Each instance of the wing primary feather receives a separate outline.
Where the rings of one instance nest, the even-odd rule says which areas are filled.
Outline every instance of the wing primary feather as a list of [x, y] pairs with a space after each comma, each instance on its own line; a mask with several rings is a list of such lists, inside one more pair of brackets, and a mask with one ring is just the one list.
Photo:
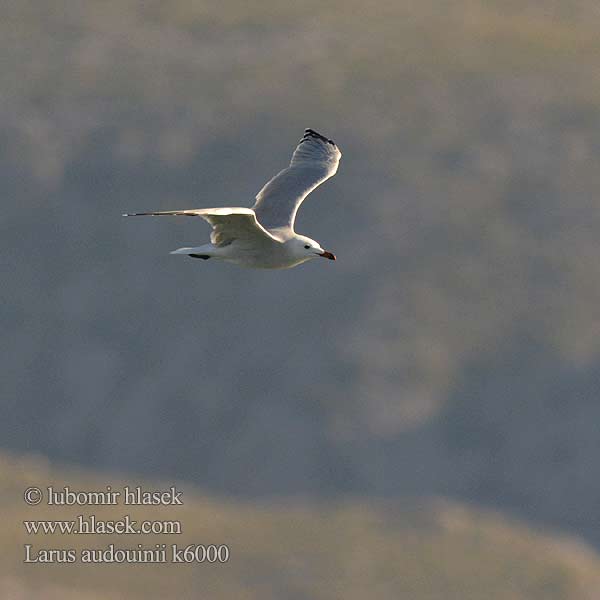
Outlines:
[[177, 211], [158, 211], [152, 212], [130, 213], [124, 213], [122, 216], [124, 217], [139, 216], [200, 216], [194, 211], [179, 210]]
[[319, 139], [334, 146], [337, 146], [333, 140], [326, 137], [311, 128], [306, 128], [304, 134], [304, 135], [300, 143], [307, 141], [311, 137]]

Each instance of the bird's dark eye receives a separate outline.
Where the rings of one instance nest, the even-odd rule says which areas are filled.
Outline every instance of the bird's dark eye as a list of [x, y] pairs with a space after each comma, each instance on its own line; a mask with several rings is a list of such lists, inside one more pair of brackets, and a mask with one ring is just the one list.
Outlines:
[[305, 245], [304, 248], [306, 249], [310, 249], [310, 245]]

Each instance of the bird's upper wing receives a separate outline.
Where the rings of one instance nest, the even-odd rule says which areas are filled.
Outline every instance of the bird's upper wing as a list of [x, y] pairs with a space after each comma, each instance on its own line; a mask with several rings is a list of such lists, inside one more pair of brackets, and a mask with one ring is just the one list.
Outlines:
[[293, 154], [289, 167], [283, 170], [270, 180], [258, 193], [253, 209], [260, 224], [267, 229], [280, 228], [293, 228], [296, 213], [300, 205], [307, 195], [323, 182], [334, 175], [337, 170], [341, 154], [336, 144], [331, 140], [310, 129], [306, 129], [303, 137]]
[[277, 238], [273, 236], [258, 223], [255, 213], [252, 209], [241, 207], [229, 207], [225, 208], [216, 208], [162, 211], [138, 213], [128, 213], [122, 216], [187, 216], [200, 217], [207, 221], [213, 228], [211, 235], [211, 242], [216, 246], [225, 246], [236, 240], [251, 241], [253, 244], [279, 242]]

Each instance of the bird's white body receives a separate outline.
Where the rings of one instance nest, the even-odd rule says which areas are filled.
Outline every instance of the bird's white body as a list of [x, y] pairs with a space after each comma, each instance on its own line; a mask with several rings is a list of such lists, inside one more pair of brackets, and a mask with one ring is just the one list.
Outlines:
[[123, 216], [151, 215], [155, 216], [174, 215], [201, 217], [210, 223], [213, 228], [211, 235], [211, 243], [195, 247], [185, 247], [171, 252], [202, 259], [214, 258], [251, 268], [274, 269], [291, 268], [318, 256], [335, 260], [335, 255], [322, 249], [319, 243], [294, 231], [295, 215], [304, 198], [316, 187], [336, 173], [341, 154], [334, 142], [308, 128], [292, 156], [290, 166], [279, 173], [268, 182], [258, 194], [253, 208], [231, 207], [151, 212], [127, 214]]
[[[236, 239], [226, 246], [219, 247], [211, 243], [196, 247], [189, 247], [181, 248], [171, 252], [171, 254], [178, 254], [204, 256], [215, 258], [249, 268], [270, 269], [287, 269], [298, 265], [324, 253], [317, 242], [305, 236], [296, 235], [286, 240], [269, 242], [258, 251], [255, 245], [246, 243], [242, 240]], [[309, 253], [305, 247], [310, 244], [311, 252]]]

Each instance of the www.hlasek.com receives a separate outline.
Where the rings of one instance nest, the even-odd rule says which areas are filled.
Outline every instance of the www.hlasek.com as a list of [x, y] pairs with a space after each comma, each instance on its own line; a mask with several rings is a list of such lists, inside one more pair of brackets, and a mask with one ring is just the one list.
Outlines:
[[[114, 563], [118, 564], [147, 563], [170, 563], [179, 564], [202, 563], [226, 563], [229, 559], [229, 547], [224, 544], [171, 544], [159, 543], [152, 545], [138, 544], [134, 547], [121, 548], [112, 543], [102, 548], [41, 548], [31, 544], [24, 544], [24, 562], [40, 564], [57, 563]], [[30, 506], [44, 504], [51, 507], [124, 505], [129, 506], [181, 506], [183, 493], [172, 486], [167, 490], [146, 490], [139, 486], [131, 488], [127, 485], [121, 489], [114, 489], [108, 486], [103, 490], [88, 491], [74, 490], [67, 486], [59, 489], [50, 486], [43, 488], [32, 486], [24, 491], [24, 501]], [[128, 514], [117, 520], [99, 519], [94, 515], [81, 514], [71, 520], [23, 520], [24, 531], [28, 535], [144, 535], [152, 534], [167, 535], [179, 535], [183, 533], [180, 520], [149, 520], [137, 521]]]

